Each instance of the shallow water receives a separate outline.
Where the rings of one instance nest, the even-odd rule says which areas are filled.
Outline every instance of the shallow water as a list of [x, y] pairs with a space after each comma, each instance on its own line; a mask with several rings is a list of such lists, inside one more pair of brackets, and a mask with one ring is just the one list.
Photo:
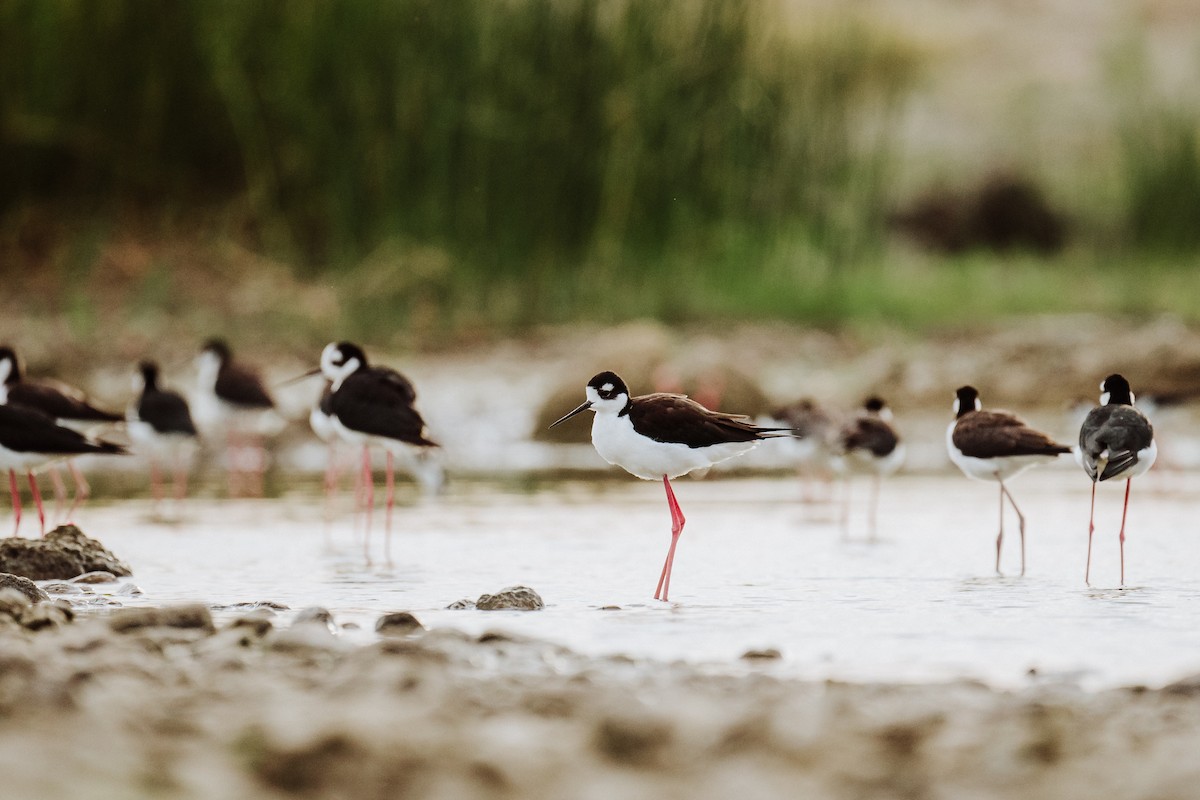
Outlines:
[[[772, 670], [812, 678], [921, 681], [969, 676], [1012, 687], [1034, 680], [1072, 680], [1090, 688], [1129, 683], [1159, 684], [1200, 670], [1200, 548], [1194, 519], [1200, 500], [1200, 475], [1155, 471], [1135, 485], [1128, 526], [1126, 590], [1118, 589], [1118, 532], [1122, 487], [1102, 487], [1090, 589], [1083, 583], [1089, 484], [1076, 470], [1056, 469], [1021, 476], [1011, 487], [1028, 519], [1028, 575], [1020, 579], [1016, 517], [1006, 525], [1003, 578], [993, 573], [997, 494], [994, 487], [954, 476], [898, 477], [883, 486], [879, 543], [865, 542], [867, 483], [855, 483], [850, 542], [841, 537], [834, 504], [800, 502], [805, 492], [794, 478], [676, 480], [677, 497], [688, 519], [676, 556], [670, 605], [651, 600], [669, 540], [669, 518], [660, 485], [635, 481], [563, 482], [522, 494], [483, 484], [453, 484], [443, 496], [396, 508], [393, 568], [382, 564], [382, 513], [376, 513], [375, 564], [367, 567], [346, 496], [335, 524], [326, 526], [320, 498], [303, 495], [274, 501], [191, 501], [177, 523], [155, 522], [148, 503], [131, 501], [85, 510], [83, 526], [131, 564], [144, 595], [124, 602], [204, 601], [216, 607], [259, 601], [330, 608], [341, 622], [358, 622], [364, 640], [381, 611], [411, 610], [428, 626], [453, 626], [473, 632], [498, 629], [558, 641], [582, 652], [682, 659], [735, 670], [748, 649], [779, 648], [784, 657]], [[446, 610], [448, 603], [515, 584], [531, 585], [548, 605], [539, 613]]]

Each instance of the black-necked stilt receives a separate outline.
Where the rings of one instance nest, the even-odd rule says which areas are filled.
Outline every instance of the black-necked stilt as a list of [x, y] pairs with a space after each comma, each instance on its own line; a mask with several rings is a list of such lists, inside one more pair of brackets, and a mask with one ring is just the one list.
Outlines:
[[152, 491], [156, 502], [162, 501], [162, 488], [159, 473], [159, 462], [165, 462], [173, 475], [176, 502], [182, 500], [187, 490], [187, 475], [197, 443], [197, 430], [192, 419], [186, 400], [179, 394], [159, 386], [159, 368], [154, 362], [144, 361], [139, 364], [135, 384], [136, 399], [128, 408], [126, 414], [127, 429], [134, 449], [146, 457], [150, 464]]
[[1000, 573], [1000, 554], [1003, 535], [1003, 504], [1006, 496], [1018, 516], [1021, 541], [1021, 574], [1025, 575], [1025, 519], [1005, 484], [1006, 480], [1033, 466], [1055, 460], [1059, 455], [1071, 452], [1071, 448], [1057, 443], [1049, 436], [1030, 427], [1016, 415], [1002, 411], [983, 411], [977, 390], [969, 385], [957, 389], [954, 405], [955, 419], [947, 429], [947, 447], [950, 458], [968, 477], [985, 481], [997, 480], [1000, 488], [1000, 528], [996, 544], [996, 572]]
[[743, 416], [711, 411], [683, 395], [660, 393], [631, 397], [625, 383], [615, 373], [605, 371], [594, 376], [585, 387], [586, 401], [553, 423], [553, 427], [589, 409], [595, 413], [591, 434], [594, 447], [604, 460], [644, 480], [662, 480], [672, 518], [672, 539], [654, 597], [667, 602], [674, 554], [677, 541], [686, 521], [673, 492], [669, 479], [702, 469], [747, 452], [764, 439], [792, 435], [789, 429], [756, 426]]
[[385, 550], [387, 561], [391, 561], [390, 549], [391, 519], [394, 502], [394, 456], [405, 456], [411, 451], [439, 447], [428, 437], [425, 422], [415, 407], [416, 393], [410, 381], [398, 372], [389, 368], [370, 366], [361, 347], [348, 342], [328, 344], [322, 352], [320, 370], [330, 382], [327, 416], [339, 439], [363, 448], [362, 478], [365, 491], [368, 537], [364, 545], [369, 548], [370, 516], [374, 501], [370, 454], [370, 447], [377, 446], [386, 452], [386, 527]]
[[214, 438], [223, 434], [226, 439], [230, 489], [232, 494], [246, 493], [261, 497], [267, 457], [263, 444], [263, 438], [279, 431], [284, 423], [275, 410], [275, 403], [256, 370], [233, 359], [229, 346], [223, 340], [213, 339], [205, 344], [197, 358], [198, 381], [196, 395], [192, 398], [191, 409], [201, 430]]
[[1085, 583], [1089, 583], [1096, 489], [1097, 481], [1126, 479], [1126, 487], [1119, 539], [1120, 543], [1121, 585], [1124, 585], [1124, 553], [1125, 527], [1132, 479], [1143, 474], [1151, 468], [1157, 456], [1157, 448], [1151, 423], [1143, 413], [1134, 407], [1134, 395], [1127, 380], [1119, 374], [1108, 375], [1101, 384], [1100, 405], [1089, 413], [1081, 426], [1077, 459], [1093, 482], [1088, 533], [1089, 539]]
[[759, 421], [768, 426], [785, 426], [794, 432], [788, 448], [802, 478], [813, 476], [828, 482], [832, 468], [833, 446], [840, 427], [837, 416], [830, 410], [823, 407], [811, 398], [803, 398], [795, 402], [778, 407]]
[[56, 424], [52, 418], [38, 411], [20, 406], [0, 405], [0, 469], [8, 471], [15, 519], [14, 536], [19, 530], [21, 509], [16, 472], [21, 471], [26, 473], [32, 495], [38, 510], [41, 532], [45, 534], [45, 513], [35, 476], [35, 470], [59, 460], [86, 454], [121, 454], [126, 451], [118, 445], [102, 441], [95, 441], [72, 429]]
[[[24, 376], [20, 361], [14, 350], [9, 347], [0, 347], [0, 404], [7, 404], [36, 410], [51, 418], [59, 425], [87, 434], [98, 426], [121, 422], [122, 415], [95, 407], [81, 390], [56, 381], [28, 379]], [[67, 465], [75, 484], [75, 494], [67, 514], [68, 518], [90, 495], [90, 486], [82, 473], [73, 461], [67, 460]], [[61, 512], [65, 504], [66, 490], [56, 465], [50, 471], [55, 490], [57, 512]]]
[[[881, 398], [873, 396], [866, 400], [858, 413], [850, 420], [840, 427], [834, 440], [834, 469], [848, 479], [850, 473], [863, 472], [870, 474], [873, 479], [872, 499], [870, 504], [869, 523], [870, 539], [875, 540], [877, 533], [877, 513], [881, 478], [897, 471], [904, 462], [905, 448], [893, 424], [893, 413]], [[847, 479], [842, 514], [843, 534], [848, 528], [849, 504], [849, 485]]]

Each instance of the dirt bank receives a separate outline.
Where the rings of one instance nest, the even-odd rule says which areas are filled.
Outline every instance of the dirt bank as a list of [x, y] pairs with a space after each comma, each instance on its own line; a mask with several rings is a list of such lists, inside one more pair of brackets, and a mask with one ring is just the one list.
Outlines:
[[1089, 694], [1067, 685], [1006, 693], [972, 683], [902, 686], [802, 682], [771, 677], [770, 658], [729, 666], [724, 675], [678, 665], [585, 658], [552, 645], [494, 635], [472, 638], [446, 628], [352, 647], [323, 623], [306, 622], [282, 630], [262, 610], [215, 631], [202, 607], [158, 616], [146, 609], [121, 610], [116, 617], [59, 620], [33, 632], [10, 622], [0, 626], [0, 767], [5, 797], [196, 797], [516, 798], [1019, 797], [1181, 797], [1190, 795], [1200, 770], [1193, 756], [1200, 744], [1200, 684], [1185, 683], [1159, 690], [1135, 688]]

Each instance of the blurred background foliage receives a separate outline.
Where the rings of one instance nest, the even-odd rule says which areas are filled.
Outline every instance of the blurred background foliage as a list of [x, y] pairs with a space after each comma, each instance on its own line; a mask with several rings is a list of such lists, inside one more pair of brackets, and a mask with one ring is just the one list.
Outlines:
[[[1026, 209], [987, 211], [996, 194], [944, 193], [916, 211], [902, 208], [896, 180], [905, 159], [898, 130], [906, 104], [937, 64], [927, 50], [879, 25], [837, 12], [797, 17], [788, 2], [581, 0], [6, 0], [0, 6], [0, 267], [10, 285], [86, 329], [98, 326], [96, 299], [147, 313], [210, 313], [197, 326], [239, 313], [218, 290], [222, 282], [257, 288], [243, 312], [291, 326], [336, 325], [355, 337], [390, 327], [430, 335], [592, 319], [777, 318], [821, 322], [880, 317], [908, 322], [974, 319], [981, 313], [1085, 307], [1135, 311], [1164, 301], [1153, 289], [1130, 293], [1113, 263], [1145, 254], [1146, 270], [1195, 269], [1200, 249], [1200, 112], [1146, 93], [1136, 56], [1115, 74], [1113, 102], [1121, 104], [1099, 210], [1094, 175], [1080, 175], [1073, 195], [1022, 174], [1003, 178], [1000, 196], [1043, 204], [1043, 189], [1069, 207], [1045, 209], [1057, 235], [1050, 250], [1002, 234]], [[889, 229], [923, 226], [958, 225], [944, 256], [896, 248]], [[1082, 295], [1071, 291], [1082, 275], [1101, 268], [1118, 276]], [[1000, 224], [1002, 247], [971, 232]], [[987, 287], [1015, 276], [1022, 282], [997, 293]]]

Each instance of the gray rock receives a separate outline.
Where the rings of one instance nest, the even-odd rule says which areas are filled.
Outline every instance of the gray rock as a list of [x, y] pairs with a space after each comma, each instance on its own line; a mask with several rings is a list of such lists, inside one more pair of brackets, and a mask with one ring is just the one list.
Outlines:
[[408, 612], [393, 612], [381, 616], [376, 623], [375, 630], [382, 635], [397, 635], [402, 636], [411, 634], [425, 629], [416, 617]]
[[446, 607], [449, 610], [466, 610], [475, 608], [475, 603], [472, 601], [466, 598], [455, 601]]
[[46, 583], [41, 586], [42, 590], [49, 594], [57, 595], [78, 594], [82, 594], [84, 590], [80, 587], [66, 582], [54, 582]]
[[544, 608], [544, 603], [542, 599], [533, 589], [523, 586], [514, 586], [505, 589], [495, 594], [482, 594], [476, 602], [476, 607], [480, 610], [499, 610], [506, 609], [529, 610], [538, 610]]
[[101, 570], [97, 571], [88, 572], [71, 579], [69, 582], [79, 584], [95, 584], [115, 582], [118, 578], [113, 573]]
[[298, 612], [292, 623], [292, 627], [309, 625], [322, 627], [332, 633], [336, 633], [337, 629], [335, 619], [330, 611], [322, 607], [307, 607]]
[[22, 593], [31, 603], [44, 602], [50, 599], [48, 594], [41, 589], [29, 579], [18, 575], [0, 572], [0, 589], [10, 589]]
[[777, 660], [782, 658], [782, 652], [775, 648], [766, 648], [764, 649], [751, 649], [742, 654], [741, 658], [744, 660]]
[[215, 630], [211, 614], [208, 608], [200, 603], [159, 608], [124, 608], [113, 611], [108, 617], [109, 628], [117, 632], [124, 632], [153, 627], [164, 627], [190, 629], [200, 629], [210, 632]]
[[229, 629], [245, 629], [257, 637], [261, 637], [273, 630], [274, 626], [270, 618], [272, 614], [268, 609], [261, 609], [234, 619], [229, 625]]
[[143, 591], [136, 584], [130, 583], [126, 583], [117, 589], [115, 594], [125, 596], [133, 596], [142, 595]]
[[117, 576], [129, 576], [131, 572], [128, 566], [119, 560], [99, 542], [86, 536], [75, 525], [65, 525], [57, 528], [40, 539], [8, 538], [0, 539], [0, 572], [6, 572], [36, 580], [68, 580], [89, 572], [104, 571]]

